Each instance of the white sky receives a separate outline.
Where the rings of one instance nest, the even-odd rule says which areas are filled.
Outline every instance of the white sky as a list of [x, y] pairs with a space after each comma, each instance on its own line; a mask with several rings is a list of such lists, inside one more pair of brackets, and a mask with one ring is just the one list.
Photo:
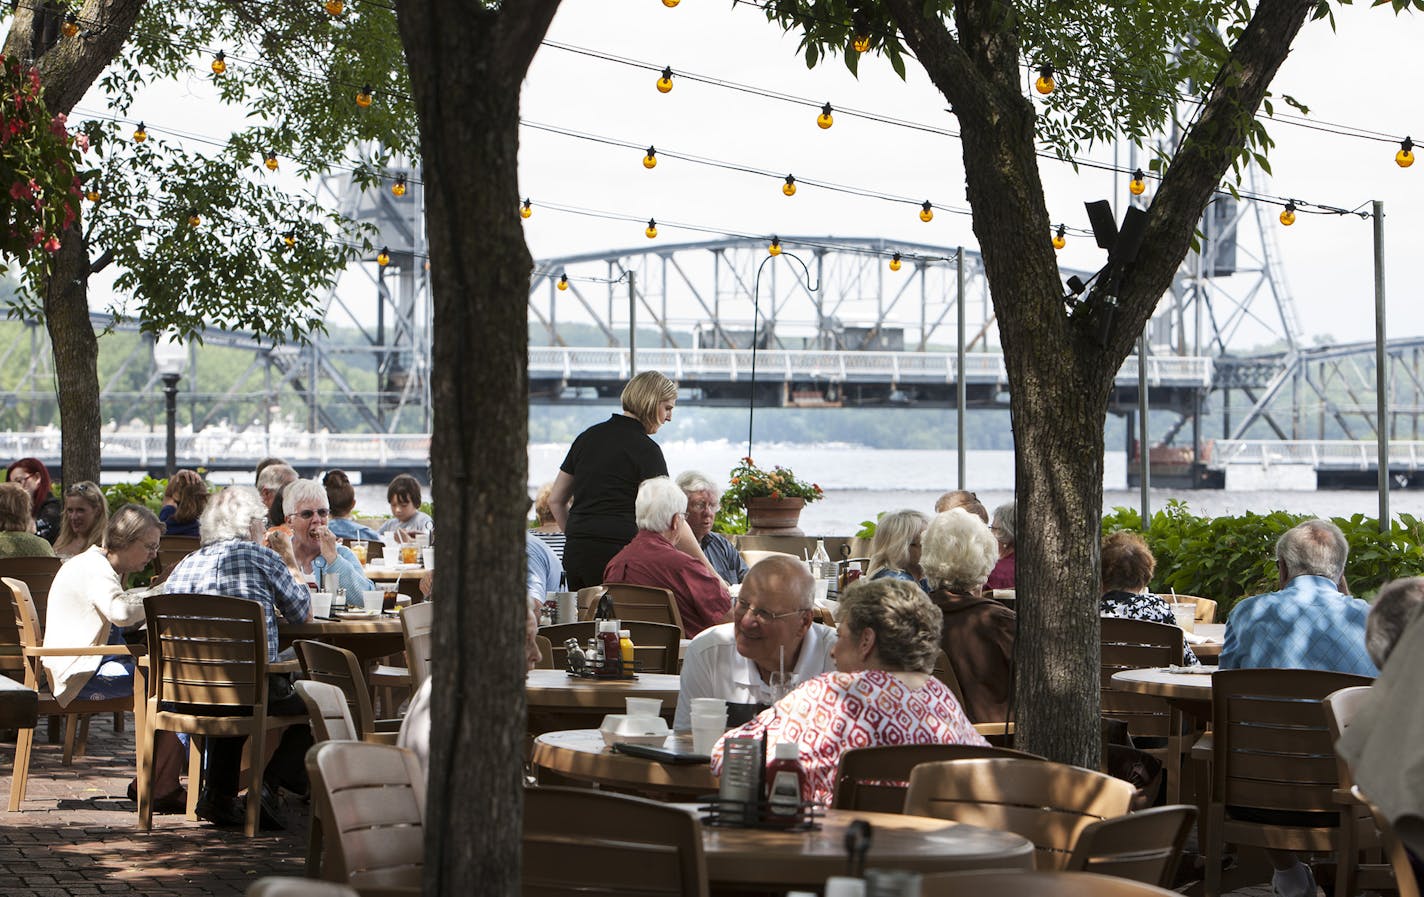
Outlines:
[[[960, 147], [956, 140], [838, 114], [830, 131], [815, 128], [816, 109], [676, 78], [670, 95], [654, 90], [655, 73], [545, 47], [532, 65], [522, 100], [524, 119], [683, 153], [965, 208]], [[792, 199], [781, 195], [781, 181], [664, 158], [653, 172], [641, 167], [642, 152], [526, 129], [521, 132], [520, 192], [536, 201], [636, 216], [639, 223], [608, 221], [540, 208], [524, 227], [535, 258], [621, 248], [646, 248], [642, 220], [657, 217], [661, 243], [709, 239], [710, 235], [674, 228], [673, 221], [751, 234], [866, 236], [934, 244], [975, 246], [967, 217], [940, 210], [930, 224], [919, 222], [916, 207], [802, 187]], [[850, 108], [955, 129], [947, 104], [912, 61], [904, 82], [879, 57], [865, 57], [857, 81], [836, 57], [808, 71], [791, 36], [783, 34], [756, 10], [719, 0], [685, 0], [673, 10], [656, 0], [565, 0], [549, 33], [549, 40]], [[1338, 34], [1322, 22], [1308, 23], [1273, 88], [1307, 102], [1315, 119], [1424, 140], [1424, 103], [1418, 91], [1417, 54], [1424, 41], [1424, 17], [1353, 5], [1337, 9]], [[1419, 302], [1424, 265], [1424, 160], [1405, 171], [1393, 164], [1394, 144], [1342, 137], [1279, 123], [1274, 125], [1273, 178], [1262, 191], [1351, 209], [1379, 198], [1386, 202], [1386, 261], [1390, 332], [1393, 336], [1424, 335], [1424, 303]], [[1355, 217], [1302, 216], [1291, 229], [1272, 225], [1285, 277], [1307, 339], [1327, 334], [1340, 342], [1373, 338], [1371, 223]], [[196, 79], [144, 98], [134, 111], [155, 130], [168, 126], [219, 137], [223, 128], [205, 81]], [[1086, 228], [1082, 202], [1114, 196], [1126, 201], [1125, 178], [1043, 162], [1051, 218]], [[1102, 259], [1089, 238], [1077, 236], [1060, 255], [1063, 266], [1095, 269]], [[345, 282], [369, 293], [369, 280], [352, 275]], [[92, 96], [80, 108], [103, 108]]]

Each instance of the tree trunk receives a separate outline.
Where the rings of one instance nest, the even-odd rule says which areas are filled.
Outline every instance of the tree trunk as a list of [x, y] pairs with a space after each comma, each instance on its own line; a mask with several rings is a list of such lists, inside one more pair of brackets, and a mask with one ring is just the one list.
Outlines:
[[71, 483], [87, 480], [98, 482], [100, 471], [100, 431], [101, 427], [100, 388], [97, 371], [97, 340], [90, 320], [87, 296], [89, 265], [86, 245], [76, 225], [64, 234], [60, 250], [55, 253], [44, 299], [45, 321], [52, 347], [62, 436], [61, 459], [63, 482]]
[[492, 12], [459, 0], [410, 0], [399, 5], [399, 23], [420, 120], [435, 327], [432, 365], [434, 414], [432, 454], [434, 498], [442, 520], [438, 541], [435, 592], [442, 624], [435, 628], [431, 744], [424, 881], [425, 895], [518, 895], [520, 886], [522, 763], [525, 747], [525, 515], [527, 511], [527, 290], [532, 263], [517, 214], [518, 95], [527, 69], [559, 0], [506, 4], [508, 12]]

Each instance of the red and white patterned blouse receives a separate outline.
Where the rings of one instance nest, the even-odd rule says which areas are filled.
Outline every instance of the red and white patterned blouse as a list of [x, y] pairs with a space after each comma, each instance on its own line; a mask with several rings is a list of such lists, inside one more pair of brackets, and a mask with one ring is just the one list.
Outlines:
[[[965, 715], [951, 691], [934, 677], [913, 690], [888, 671], [867, 670], [853, 673], [827, 673], [806, 681], [748, 723], [724, 734], [723, 738], [766, 736], [768, 755], [776, 743], [793, 742], [799, 745], [800, 758], [816, 802], [829, 806], [833, 796], [836, 770], [843, 752], [860, 747], [907, 744], [987, 744]], [[719, 740], [712, 751], [711, 768], [714, 775], [721, 772], [723, 741]]]

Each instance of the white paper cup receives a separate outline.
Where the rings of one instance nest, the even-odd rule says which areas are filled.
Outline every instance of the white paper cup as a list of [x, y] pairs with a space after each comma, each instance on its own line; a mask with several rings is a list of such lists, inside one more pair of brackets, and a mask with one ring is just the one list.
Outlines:
[[435, 557], [435, 549], [427, 547], [422, 549], [422, 554], [423, 566], [427, 569], [433, 569]]
[[627, 716], [639, 718], [656, 717], [660, 715], [662, 706], [662, 699], [627, 697], [625, 699]]
[[718, 739], [723, 735], [724, 729], [720, 726], [710, 726], [700, 725], [694, 720], [692, 731], [694, 753], [702, 754], [710, 754]]
[[1184, 632], [1194, 632], [1195, 612], [1195, 603], [1172, 603], [1171, 607], [1176, 623]]
[[727, 707], [727, 703], [723, 698], [691, 698], [691, 710], [692, 714], [705, 713], [725, 714]]
[[559, 624], [578, 622], [577, 592], [555, 592], [557, 604], [557, 617], [555, 622]]
[[332, 593], [326, 592], [312, 592], [310, 596], [312, 612], [313, 616], [317, 618], [329, 618], [331, 613]]
[[380, 557], [375, 557], [369, 558], [366, 566], [373, 567], [384, 567], [386, 564], [386, 560], [384, 556]]
[[427, 533], [419, 533], [414, 536], [414, 540], [417, 547], [423, 550], [430, 547], [430, 535]]
[[366, 590], [361, 592], [364, 609], [368, 612], [379, 613], [383, 607], [385, 590]]

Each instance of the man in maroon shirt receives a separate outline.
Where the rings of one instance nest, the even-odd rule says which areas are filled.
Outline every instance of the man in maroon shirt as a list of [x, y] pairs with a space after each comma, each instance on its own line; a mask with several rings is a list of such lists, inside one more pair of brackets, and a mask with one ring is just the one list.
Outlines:
[[686, 637], [690, 639], [706, 628], [727, 621], [732, 601], [727, 586], [717, 575], [700, 548], [685, 519], [687, 500], [682, 490], [665, 475], [645, 480], [640, 484], [635, 503], [635, 514], [638, 532], [631, 542], [615, 555], [605, 568], [603, 581], [653, 586], [670, 590], [675, 597]]

